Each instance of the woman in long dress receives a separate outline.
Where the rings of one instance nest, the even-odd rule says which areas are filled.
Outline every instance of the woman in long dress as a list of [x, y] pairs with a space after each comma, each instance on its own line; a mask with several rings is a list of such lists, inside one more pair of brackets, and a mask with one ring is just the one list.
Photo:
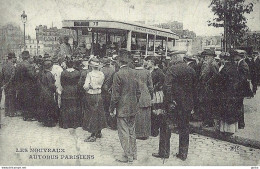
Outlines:
[[79, 92], [78, 88], [78, 84], [80, 77], [80, 72], [76, 70], [73, 68], [74, 64], [72, 60], [71, 59], [67, 59], [66, 63], [67, 69], [62, 72], [61, 75], [61, 84], [62, 88], [61, 99], [61, 106], [60, 111], [61, 109], [60, 117], [60, 121], [59, 123], [60, 127], [64, 128], [65, 129], [70, 128], [74, 128], [74, 129], [81, 126], [82, 122], [82, 114], [80, 110]]
[[136, 59], [134, 63], [135, 64], [136, 76], [138, 83], [139, 81], [139, 86], [141, 93], [141, 94], [137, 107], [138, 113], [137, 111], [136, 120], [136, 130], [135, 128], [136, 134], [136, 138], [146, 140], [144, 139], [148, 139], [151, 134], [151, 99], [153, 95], [153, 85], [152, 81], [151, 74], [148, 70], [144, 69], [142, 60], [140, 59]]
[[46, 59], [43, 64], [44, 68], [44, 69], [41, 73], [38, 80], [39, 88], [39, 92], [38, 105], [38, 121], [43, 123], [43, 125], [48, 127], [52, 127], [56, 126], [58, 120], [57, 107], [57, 103], [55, 102], [54, 95], [56, 90], [55, 83], [55, 79], [51, 72], [52, 66], [52, 62], [50, 59]]
[[101, 93], [101, 88], [103, 84], [104, 80], [104, 76], [103, 72], [99, 71], [99, 60], [93, 57], [90, 61], [89, 67], [90, 66], [92, 70], [88, 73], [86, 77], [84, 86], [83, 86], [86, 91], [86, 99], [88, 103], [84, 113], [83, 122], [83, 126], [82, 124], [83, 129], [91, 133], [91, 136], [86, 139], [85, 138], [85, 142], [95, 142], [96, 138], [100, 138], [102, 137], [101, 130], [107, 126], [105, 114]]
[[84, 59], [82, 63], [83, 67], [80, 72], [80, 79], [78, 84], [79, 86], [79, 91], [80, 105], [82, 116], [86, 108], [87, 102], [85, 94], [85, 89], [83, 88], [85, 81], [86, 77], [90, 70], [88, 64], [88, 59]]

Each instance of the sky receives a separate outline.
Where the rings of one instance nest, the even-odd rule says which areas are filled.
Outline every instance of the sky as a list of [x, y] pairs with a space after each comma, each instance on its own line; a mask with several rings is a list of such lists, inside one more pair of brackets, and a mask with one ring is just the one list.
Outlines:
[[[35, 27], [38, 25], [47, 25], [48, 27], [55, 26], [61, 29], [62, 25], [62, 20], [69, 19], [108, 19], [126, 21], [150, 21], [161, 22], [176, 21], [183, 22], [184, 28], [195, 32], [197, 35], [202, 36], [221, 35], [223, 32], [223, 28], [219, 28], [209, 27], [207, 21], [213, 18], [214, 16], [209, 6], [211, 0], [0, 0], [0, 25], [4, 25], [8, 23], [14, 23], [22, 28], [23, 26], [20, 16], [24, 10], [28, 17], [26, 25], [26, 33], [35, 38]], [[260, 1], [254, 0], [250, 0], [255, 2], [254, 10], [251, 14], [247, 16], [248, 20], [248, 25], [251, 30], [260, 30]], [[128, 7], [134, 5], [134, 9]]]

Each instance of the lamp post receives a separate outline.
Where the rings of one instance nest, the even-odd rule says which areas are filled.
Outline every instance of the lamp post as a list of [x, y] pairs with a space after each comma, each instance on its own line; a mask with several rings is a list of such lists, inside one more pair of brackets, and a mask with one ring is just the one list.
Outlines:
[[21, 19], [24, 25], [24, 49], [25, 47], [25, 24], [27, 20], [27, 15], [26, 15], [24, 10], [22, 16], [21, 14]]
[[37, 27], [35, 28], [36, 34], [36, 39], [37, 43], [36, 54], [38, 57], [38, 42], [39, 44], [38, 38], [39, 28]]

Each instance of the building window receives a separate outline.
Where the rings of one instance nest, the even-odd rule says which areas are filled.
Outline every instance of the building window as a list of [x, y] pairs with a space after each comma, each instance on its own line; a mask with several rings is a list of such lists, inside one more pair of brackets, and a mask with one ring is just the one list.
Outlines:
[[40, 49], [40, 46], [37, 47]]

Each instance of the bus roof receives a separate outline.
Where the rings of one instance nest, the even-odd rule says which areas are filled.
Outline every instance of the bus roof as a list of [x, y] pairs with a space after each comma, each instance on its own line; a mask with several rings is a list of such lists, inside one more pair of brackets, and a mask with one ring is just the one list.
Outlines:
[[171, 31], [167, 29], [164, 29], [133, 22], [116, 21], [112, 20], [63, 20], [62, 23], [62, 28], [75, 29], [89, 28], [98, 29], [96, 30], [101, 29], [99, 30], [106, 29], [125, 30], [130, 30], [134, 32], [138, 32], [141, 33], [154, 35], [162, 37], [167, 37], [171, 39], [179, 39], [178, 35]]

